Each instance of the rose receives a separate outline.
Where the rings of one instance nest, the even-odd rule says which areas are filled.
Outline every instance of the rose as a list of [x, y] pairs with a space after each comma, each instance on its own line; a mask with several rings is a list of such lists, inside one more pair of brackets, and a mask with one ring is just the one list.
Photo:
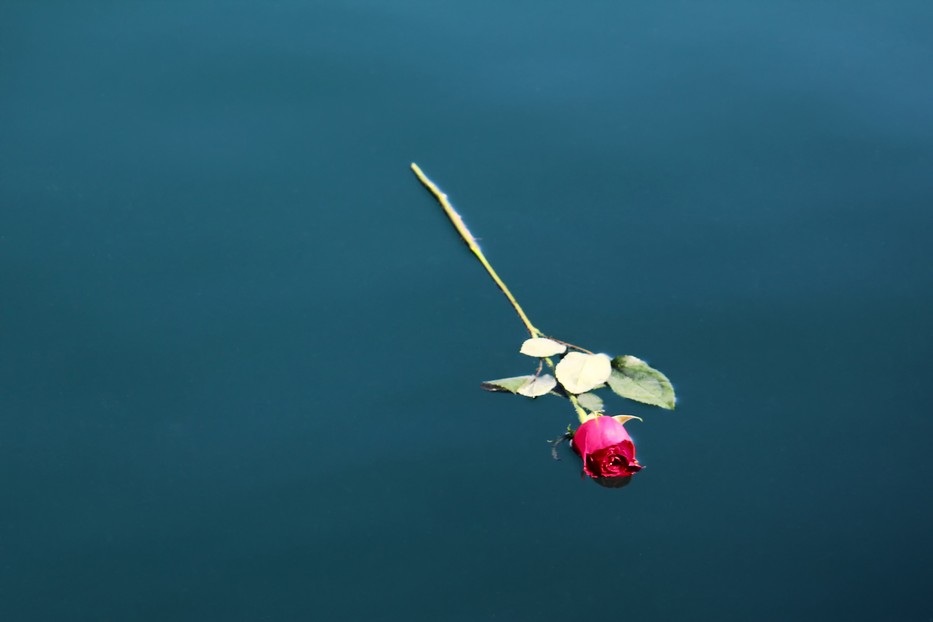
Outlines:
[[603, 486], [612, 487], [620, 487], [629, 483], [632, 475], [643, 468], [635, 459], [635, 446], [623, 423], [613, 417], [598, 416], [584, 422], [574, 434], [571, 443], [573, 449], [582, 458], [584, 473]]
[[603, 486], [620, 487], [629, 483], [632, 475], [643, 468], [635, 458], [635, 446], [623, 423], [613, 417], [605, 416], [598, 416], [584, 422], [574, 434], [571, 443], [573, 450], [582, 458], [584, 473]]

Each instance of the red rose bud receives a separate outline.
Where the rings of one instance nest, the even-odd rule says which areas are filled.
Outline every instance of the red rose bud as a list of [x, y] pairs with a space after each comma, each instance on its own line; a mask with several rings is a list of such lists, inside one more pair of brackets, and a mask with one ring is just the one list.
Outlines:
[[634, 443], [622, 423], [610, 416], [598, 416], [585, 422], [575, 432], [571, 442], [573, 450], [583, 459], [583, 471], [601, 485], [611, 487], [620, 487], [629, 483], [631, 476], [643, 468], [636, 460]]

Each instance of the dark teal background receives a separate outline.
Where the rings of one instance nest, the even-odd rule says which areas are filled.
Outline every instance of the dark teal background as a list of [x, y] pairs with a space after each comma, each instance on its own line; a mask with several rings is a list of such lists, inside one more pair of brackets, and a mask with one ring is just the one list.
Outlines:
[[[0, 621], [395, 620], [930, 620], [933, 616], [933, 470], [930, 465], [933, 334], [933, 4], [919, 1], [507, 2], [223, 2], [5, 1], [0, 14]], [[553, 463], [546, 443], [574, 420], [566, 403], [483, 393], [479, 381], [533, 371], [517, 350], [525, 335], [516, 317], [407, 168], [414, 159], [448, 192], [535, 323], [550, 334], [597, 350], [642, 356], [672, 377], [681, 401], [674, 413], [610, 401], [611, 409], [645, 417], [629, 425], [646, 469], [624, 490], [607, 490], [582, 479], [573, 455]]]

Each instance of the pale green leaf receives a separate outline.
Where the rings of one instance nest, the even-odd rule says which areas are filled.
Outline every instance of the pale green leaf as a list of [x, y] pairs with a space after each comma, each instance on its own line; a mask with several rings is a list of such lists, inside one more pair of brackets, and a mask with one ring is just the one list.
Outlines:
[[598, 412], [603, 412], [605, 409], [603, 401], [601, 397], [594, 393], [588, 392], [577, 395], [577, 399], [581, 406], [589, 411]]
[[610, 377], [612, 370], [609, 357], [604, 354], [588, 354], [577, 352], [572, 352], [565, 355], [557, 365], [555, 372], [558, 380], [568, 392], [576, 394], [585, 393], [606, 382]]
[[525, 340], [521, 346], [520, 353], [534, 357], [549, 357], [566, 352], [566, 346], [555, 341], [547, 338], [538, 337]]
[[614, 419], [623, 424], [631, 420], [644, 421], [640, 417], [628, 415], [618, 415], [613, 417]]
[[506, 392], [517, 393], [518, 389], [529, 382], [535, 376], [529, 375], [524, 376], [505, 378], [482, 382], [481, 387], [487, 391], [496, 392]]
[[529, 397], [537, 397], [548, 393], [556, 387], [556, 379], [547, 373], [540, 376], [529, 375], [492, 380], [481, 383], [481, 387], [487, 391], [498, 392], [508, 392], [523, 395]]
[[534, 377], [525, 384], [520, 387], [517, 391], [518, 394], [533, 398], [547, 394], [556, 387], [557, 382], [555, 378], [549, 374], [544, 374], [537, 377]]
[[633, 356], [628, 355], [615, 357], [611, 362], [612, 371], [608, 381], [609, 386], [614, 392], [623, 397], [644, 403], [658, 406], [668, 409], [674, 409], [676, 400], [674, 390], [668, 378], [661, 372], [651, 367], [644, 361]]

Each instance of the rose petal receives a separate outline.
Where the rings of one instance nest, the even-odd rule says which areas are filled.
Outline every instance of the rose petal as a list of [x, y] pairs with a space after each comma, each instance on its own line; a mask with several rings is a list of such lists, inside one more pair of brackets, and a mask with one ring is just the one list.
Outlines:
[[598, 416], [582, 424], [574, 434], [573, 445], [584, 454], [589, 454], [599, 450], [619, 443], [626, 440], [631, 442], [631, 438], [623, 424], [612, 417]]

